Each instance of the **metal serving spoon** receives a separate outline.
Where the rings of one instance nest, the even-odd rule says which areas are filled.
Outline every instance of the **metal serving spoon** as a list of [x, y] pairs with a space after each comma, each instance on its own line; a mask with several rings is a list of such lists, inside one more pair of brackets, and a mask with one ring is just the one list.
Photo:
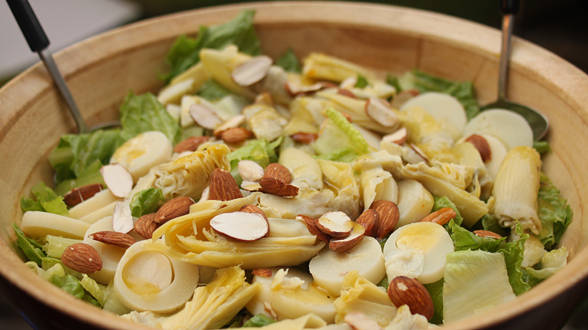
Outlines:
[[49, 45], [49, 40], [28, 1], [29, 0], [6, 0], [31, 50], [37, 53], [47, 69], [56, 85], [61, 95], [65, 101], [77, 127], [78, 133], [85, 133], [99, 129], [120, 126], [120, 121], [115, 121], [107, 122], [88, 128], [64, 79], [51, 54], [47, 49]]
[[503, 14], [502, 31], [502, 38], [499, 69], [498, 92], [498, 97], [496, 101], [482, 107], [482, 111], [487, 109], [498, 108], [516, 112], [525, 118], [531, 126], [534, 140], [539, 140], [545, 136], [549, 127], [547, 118], [537, 111], [526, 106], [508, 101], [506, 97], [506, 88], [508, 80], [508, 75], [511, 47], [511, 39], [514, 22], [514, 16], [519, 10], [519, 0], [501, 0], [501, 10]]

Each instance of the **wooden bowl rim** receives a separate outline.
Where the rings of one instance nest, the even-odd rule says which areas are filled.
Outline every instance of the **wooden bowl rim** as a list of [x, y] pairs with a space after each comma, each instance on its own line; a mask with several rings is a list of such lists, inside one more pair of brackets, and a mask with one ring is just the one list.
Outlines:
[[[434, 40], [461, 48], [465, 47], [487, 58], [497, 59], [499, 52], [500, 31], [490, 27], [442, 14], [387, 5], [346, 2], [289, 2], [259, 3], [255, 2], [206, 8], [153, 18], [115, 29], [85, 40], [54, 54], [66, 80], [115, 55], [168, 39], [182, 33], [196, 33], [198, 25], [222, 22], [231, 18], [242, 9], [253, 8], [257, 10], [255, 21], [256, 25], [283, 23], [334, 24], [388, 30], [429, 40]], [[515, 37], [511, 67], [536, 81], [546, 88], [553, 91], [578, 114], [585, 126], [588, 118], [588, 76], [583, 72], [558, 56], [538, 46]], [[144, 327], [98, 309], [65, 293], [47, 282], [42, 281], [25, 266], [6, 242], [0, 239], [0, 254], [6, 262], [0, 262], [0, 274], [21, 289], [45, 304], [94, 325], [111, 328], [140, 328]], [[512, 318], [549, 300], [588, 276], [588, 249], [584, 247], [566, 267], [544, 282], [515, 300], [483, 313], [451, 324], [445, 328], [459, 329], [487, 327]], [[5, 110], [0, 113], [0, 141], [24, 112], [27, 104], [35, 96], [50, 91], [52, 85], [44, 68], [39, 62], [13, 79], [0, 89], [0, 102]], [[165, 29], [157, 28], [162, 24], [174, 22]], [[124, 39], [124, 43], [116, 42], [119, 38]], [[574, 220], [588, 222], [585, 218]]]

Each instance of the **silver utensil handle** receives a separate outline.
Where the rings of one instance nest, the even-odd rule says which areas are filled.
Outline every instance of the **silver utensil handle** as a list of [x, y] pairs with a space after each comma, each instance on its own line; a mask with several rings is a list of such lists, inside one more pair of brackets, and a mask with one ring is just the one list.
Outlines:
[[502, 24], [502, 37], [500, 58], [499, 67], [498, 92], [498, 100], [506, 100], [506, 90], [508, 82], [508, 78], [509, 66], [511, 51], [511, 39], [514, 22], [514, 14], [504, 14]]

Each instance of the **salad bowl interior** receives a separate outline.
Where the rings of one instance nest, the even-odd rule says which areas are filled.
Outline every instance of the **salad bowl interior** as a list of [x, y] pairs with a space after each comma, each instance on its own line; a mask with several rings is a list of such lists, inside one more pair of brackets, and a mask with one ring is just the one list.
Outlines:
[[[86, 120], [92, 125], [118, 117], [118, 108], [129, 90], [139, 93], [158, 90], [163, 84], [157, 75], [166, 71], [165, 56], [176, 37], [181, 34], [196, 35], [199, 26], [227, 22], [245, 8], [256, 8], [255, 27], [261, 41], [263, 53], [275, 58], [291, 47], [300, 59], [311, 52], [324, 52], [379, 71], [384, 75], [388, 73], [399, 74], [414, 68], [449, 79], [473, 82], [480, 105], [490, 103], [496, 97], [500, 35], [497, 30], [459, 19], [422, 11], [388, 6], [345, 3], [280, 2], [225, 6], [182, 13], [144, 21], [93, 37], [61, 51], [55, 57]], [[588, 76], [559, 57], [531, 43], [514, 38], [508, 99], [539, 110], [550, 119], [551, 129], [548, 138], [552, 150], [544, 159], [544, 170], [567, 199], [574, 213], [574, 218], [561, 243], [570, 253], [568, 265], [555, 275], [515, 300], [478, 316], [450, 324], [449, 328], [480, 328], [518, 321], [527, 326], [541, 324], [543, 319], [535, 313], [532, 321], [520, 319], [522, 315], [529, 315], [552, 299], [561, 303], [564, 294], [572, 301], [585, 290], [588, 273], [588, 215], [584, 209], [588, 202], [588, 174], [585, 170], [586, 156], [585, 145], [588, 141]], [[13, 290], [23, 291], [35, 301], [82, 323], [99, 327], [130, 328], [140, 326], [101, 311], [70, 296], [37, 277], [27, 269], [13, 248], [12, 224], [22, 217], [18, 201], [38, 181], [52, 182], [52, 172], [46, 157], [61, 135], [74, 131], [75, 126], [44, 68], [37, 63], [0, 89], [0, 179], [0, 229], [0, 273]], [[15, 299], [16, 304], [35, 320], [35, 310], [29, 310]]]

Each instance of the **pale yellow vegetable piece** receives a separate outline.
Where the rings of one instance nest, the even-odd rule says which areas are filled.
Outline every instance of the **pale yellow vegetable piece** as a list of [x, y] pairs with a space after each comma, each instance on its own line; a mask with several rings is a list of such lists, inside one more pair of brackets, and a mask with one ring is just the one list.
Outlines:
[[291, 117], [283, 132], [288, 135], [300, 132], [313, 133], [318, 133], [320, 124], [322, 123], [325, 118], [322, 114], [323, 110], [334, 106], [332, 102], [322, 99], [318, 99], [313, 97], [309, 97], [301, 96], [303, 97], [298, 97], [293, 100], [290, 105], [290, 109]]
[[332, 190], [324, 189], [319, 191], [311, 190], [303, 190], [294, 198], [285, 198], [270, 194], [262, 194], [259, 199], [259, 207], [270, 217], [294, 219], [298, 214], [303, 214], [308, 216], [317, 217], [327, 212], [334, 210], [331, 204], [335, 201], [335, 195]]
[[329, 208], [333, 210], [340, 210], [344, 212], [353, 219], [359, 216], [360, 204], [359, 206], [360, 192], [359, 186], [356, 181], [352, 165], [348, 163], [339, 162], [319, 159], [318, 161], [321, 168], [326, 186], [333, 190], [335, 195], [328, 203]]
[[105, 206], [117, 201], [117, 198], [111, 193], [109, 189], [104, 189], [93, 196], [89, 198], [69, 209], [69, 216], [73, 218], [80, 219], [85, 216]]
[[426, 330], [437, 327], [429, 324], [427, 320], [423, 315], [419, 314], [412, 314], [408, 306], [409, 305], [401, 305], [397, 310], [395, 317], [385, 329], [386, 330], [397, 330], [401, 329], [420, 330]]
[[195, 95], [185, 95], [181, 98], [181, 102], [180, 104], [181, 108], [180, 115], [180, 125], [184, 128], [195, 125], [196, 123], [193, 118], [190, 112], [191, 105], [202, 105], [209, 109], [213, 110], [216, 115], [222, 120], [227, 120], [219, 115], [220, 113], [213, 104], [209, 102], [205, 99]]
[[161, 131], [149, 131], [140, 134], [128, 140], [115, 151], [111, 158], [110, 163], [116, 163], [122, 165], [132, 176], [135, 182], [141, 177], [148, 173], [151, 168], [170, 160], [173, 152], [171, 141]]
[[254, 93], [247, 89], [236, 84], [233, 80], [231, 74], [235, 68], [246, 61], [251, 58], [250, 56], [239, 52], [238, 51], [236, 46], [230, 45], [222, 50], [218, 50], [206, 48], [200, 51], [200, 60], [210, 77], [227, 89], [239, 95], [245, 96], [250, 99], [254, 97]]
[[245, 115], [248, 125], [258, 139], [264, 139], [271, 141], [282, 135], [284, 128], [288, 121], [283, 117], [271, 106], [264, 104], [253, 104], [243, 108], [243, 114]]
[[341, 294], [334, 303], [336, 311], [336, 322], [343, 322], [346, 314], [357, 312], [362, 313], [374, 320], [382, 327], [386, 326], [394, 317], [396, 313], [396, 307], [390, 300], [385, 290], [359, 275], [355, 270], [346, 274], [344, 278]]
[[158, 93], [158, 101], [165, 105], [169, 103], [177, 103], [184, 94], [191, 94], [199, 90], [202, 85], [210, 78], [201, 61], [191, 67], [187, 70], [173, 79], [168, 86], [165, 87]]
[[541, 160], [537, 151], [530, 147], [524, 146], [520, 146], [512, 149], [508, 152], [499, 170], [494, 183], [493, 195], [495, 199], [494, 209], [494, 213], [498, 218], [499, 224], [506, 227], [512, 227], [518, 222], [523, 229], [528, 229], [537, 235], [541, 230], [541, 222], [538, 217], [537, 212], [537, 199], [540, 182], [540, 176]]
[[102, 269], [89, 275], [93, 279], [103, 284], [108, 284], [113, 280], [117, 266], [125, 251], [125, 249], [114, 245], [108, 244], [93, 240], [90, 236], [93, 233], [103, 231], [113, 231], [112, 216], [107, 216], [90, 225], [84, 236], [84, 242], [94, 247], [102, 259]]
[[398, 202], [398, 195], [399, 191], [397, 183], [389, 172], [384, 170], [380, 166], [360, 172], [360, 184], [362, 189], [362, 193], [364, 209], [368, 209], [374, 200], [387, 200], [396, 203]]
[[191, 296], [198, 283], [198, 266], [184, 262], [167, 254], [165, 244], [161, 241], [144, 240], [134, 244], [126, 250], [117, 267], [114, 279], [114, 288], [122, 302], [129, 308], [140, 311], [171, 312], [181, 307]]
[[418, 221], [430, 213], [434, 203], [433, 195], [418, 181], [408, 179], [410, 180], [402, 180], [398, 182], [398, 198], [399, 220], [396, 228]]
[[[324, 329], [322, 328], [328, 325], [325, 321], [313, 313], [294, 319], [291, 319], [279, 321], [260, 328], [258, 329], [275, 330], [294, 330], [317, 329]], [[249, 328], [241, 328], [244, 329], [251, 329]]]
[[281, 151], [279, 159], [279, 163], [285, 166], [289, 170], [292, 175], [293, 179], [291, 183], [292, 184], [302, 189], [308, 188], [318, 190], [323, 189], [323, 184], [321, 168], [316, 160], [307, 153], [299, 149], [291, 147]]
[[30, 237], [37, 238], [47, 235], [62, 236], [68, 238], [75, 238], [79, 239], [83, 237], [90, 224], [83, 221], [66, 216], [40, 211], [26, 211], [23, 215], [20, 227], [25, 234]]
[[[332, 323], [335, 318], [335, 308], [333, 305], [333, 301], [324, 290], [320, 290], [316, 286], [312, 284], [312, 277], [307, 273], [299, 271], [295, 269], [273, 269], [271, 277], [254, 276], [253, 283], [258, 283], [262, 286], [259, 292], [247, 305], [247, 309], [254, 315], [262, 313], [272, 317], [276, 317], [280, 320], [285, 319], [292, 319], [303, 316], [310, 313], [314, 313], [328, 323]], [[275, 315], [271, 315], [266, 310], [268, 310]]]
[[536, 236], [530, 235], [525, 242], [524, 247], [523, 259], [521, 265], [523, 267], [532, 267], [540, 261], [547, 251], [544, 248], [543, 244]]
[[408, 109], [415, 107], [421, 107], [437, 120], [442, 126], [444, 131], [448, 132], [454, 139], [459, 138], [466, 124], [467, 120], [465, 111], [463, 107], [456, 98], [446, 93], [432, 92], [426, 92], [408, 100], [407, 102], [402, 105], [401, 110], [405, 111]]
[[111, 216], [113, 213], [116, 205], [120, 200], [116, 201], [114, 201], [92, 212], [87, 214], [80, 217], [80, 220], [85, 222], [89, 224], [92, 224], [101, 219], [107, 216]]
[[399, 113], [399, 117], [402, 124], [408, 131], [408, 140], [418, 146], [430, 159], [434, 159], [442, 161], [451, 161], [453, 157], [449, 152], [453, 143], [456, 138], [444, 128], [444, 126], [431, 115], [421, 107], [411, 107]]
[[362, 67], [350, 62], [331, 56], [320, 53], [312, 53], [304, 59], [303, 68], [303, 75], [309, 78], [319, 80], [328, 80], [338, 82], [340, 82], [350, 77], [356, 77], [357, 75], [361, 75], [369, 79], [374, 75], [372, 72]]

